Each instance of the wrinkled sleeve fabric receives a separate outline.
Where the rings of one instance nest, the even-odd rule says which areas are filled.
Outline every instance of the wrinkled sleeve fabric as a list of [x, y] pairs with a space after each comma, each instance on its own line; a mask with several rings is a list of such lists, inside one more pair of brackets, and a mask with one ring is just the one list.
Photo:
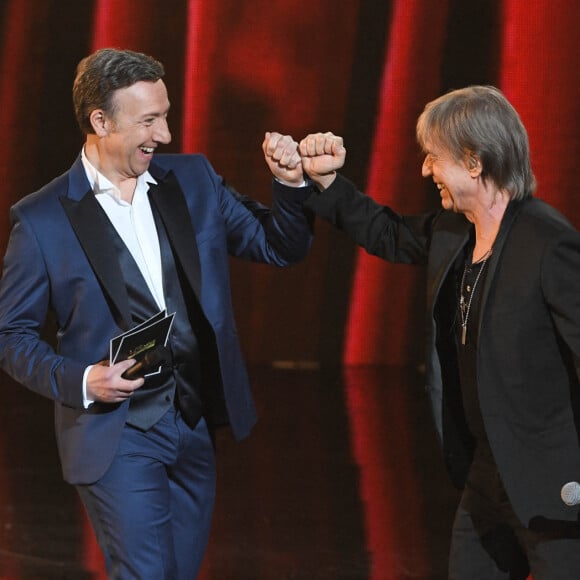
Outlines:
[[41, 338], [49, 306], [51, 289], [42, 251], [32, 227], [18, 206], [11, 209], [12, 230], [4, 260], [3, 273], [0, 283], [0, 366], [14, 379], [37, 393], [71, 407], [82, 407], [82, 379], [86, 364], [58, 355], [52, 346]]
[[426, 262], [434, 224], [437, 214], [427, 214], [412, 216], [402, 216], [386, 206], [380, 205], [369, 196], [358, 191], [355, 185], [339, 174], [331, 186], [322, 192], [317, 191], [311, 195], [304, 206], [320, 217], [343, 231], [370, 254], [393, 262], [422, 264]]

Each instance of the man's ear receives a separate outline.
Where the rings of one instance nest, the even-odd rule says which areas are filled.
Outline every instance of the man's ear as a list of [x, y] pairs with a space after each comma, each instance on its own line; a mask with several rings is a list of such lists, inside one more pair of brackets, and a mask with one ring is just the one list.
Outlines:
[[96, 109], [91, 112], [89, 117], [91, 124], [96, 135], [100, 137], [103, 137], [108, 135], [110, 131], [110, 123], [102, 109]]
[[482, 171], [482, 166], [480, 158], [476, 155], [470, 152], [467, 157], [467, 164], [468, 170], [472, 177], [477, 177], [481, 175]]

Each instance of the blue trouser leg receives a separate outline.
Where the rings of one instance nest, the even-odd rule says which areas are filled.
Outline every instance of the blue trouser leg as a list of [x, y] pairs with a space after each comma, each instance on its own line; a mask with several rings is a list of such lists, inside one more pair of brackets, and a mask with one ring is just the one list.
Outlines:
[[215, 459], [213, 447], [204, 419], [192, 431], [173, 408], [150, 431], [144, 432], [126, 426], [117, 453], [107, 473], [96, 483], [77, 487], [96, 533], [98, 541], [105, 556], [109, 578], [121, 580], [153, 578], [160, 580], [194, 580], [201, 564], [209, 536], [215, 493]]

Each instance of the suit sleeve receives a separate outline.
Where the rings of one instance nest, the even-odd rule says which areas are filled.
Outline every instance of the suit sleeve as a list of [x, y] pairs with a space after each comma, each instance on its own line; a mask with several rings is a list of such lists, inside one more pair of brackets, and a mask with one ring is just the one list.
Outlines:
[[555, 237], [547, 249], [542, 260], [542, 288], [551, 313], [552, 318], [559, 333], [575, 356], [576, 362], [580, 369], [580, 233], [574, 230], [567, 230]]
[[338, 174], [336, 179], [329, 188], [321, 192], [316, 192], [305, 202], [305, 207], [347, 234], [355, 243], [365, 249], [368, 253], [392, 262], [409, 263], [425, 263], [432, 235], [433, 227], [437, 214], [428, 214], [413, 216], [402, 216], [386, 206], [380, 205], [370, 197], [358, 191], [352, 182]]
[[304, 259], [310, 248], [312, 241], [312, 214], [304, 210], [304, 201], [313, 191], [313, 185], [297, 188], [286, 186], [272, 179], [272, 202], [270, 207], [240, 193], [228, 185], [213, 169], [208, 161], [204, 159], [208, 176], [219, 198], [219, 211], [225, 224], [228, 252], [234, 256], [253, 261], [262, 262], [278, 266], [286, 266]]
[[17, 208], [11, 210], [12, 230], [4, 260], [3, 273], [0, 283], [0, 367], [19, 383], [44, 396], [72, 407], [82, 407], [82, 376], [86, 365], [58, 355], [50, 344], [40, 337], [46, 321], [51, 290], [41, 248], [31, 226]]

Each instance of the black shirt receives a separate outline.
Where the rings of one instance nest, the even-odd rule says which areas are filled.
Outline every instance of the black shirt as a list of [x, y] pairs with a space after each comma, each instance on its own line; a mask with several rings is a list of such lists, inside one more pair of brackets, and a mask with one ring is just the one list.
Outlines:
[[483, 423], [479, 401], [477, 382], [477, 336], [479, 316], [482, 305], [481, 301], [486, 274], [488, 270], [488, 263], [486, 259], [474, 263], [470, 261], [471, 248], [467, 247], [464, 268], [458, 271], [458, 294], [457, 306], [459, 310], [456, 320], [456, 340], [457, 356], [464, 411], [467, 423], [472, 434], [478, 442], [478, 447], [488, 443]]

